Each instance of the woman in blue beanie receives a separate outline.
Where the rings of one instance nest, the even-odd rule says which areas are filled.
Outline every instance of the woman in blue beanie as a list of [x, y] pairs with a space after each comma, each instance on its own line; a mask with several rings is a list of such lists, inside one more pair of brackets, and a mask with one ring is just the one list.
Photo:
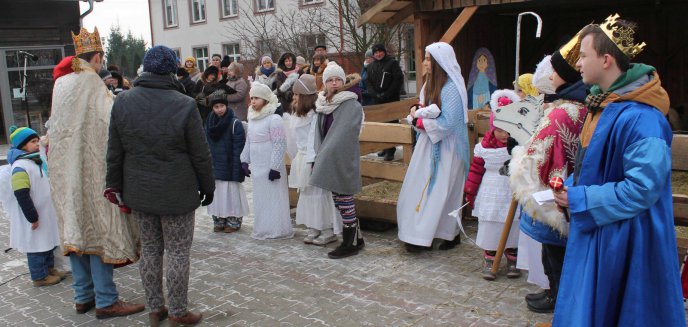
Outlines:
[[198, 324], [202, 316], [187, 310], [187, 300], [190, 250], [193, 238], [195, 211], [200, 204], [206, 206], [212, 202], [215, 185], [210, 154], [195, 101], [183, 94], [183, 88], [176, 78], [177, 62], [176, 56], [172, 50], [163, 46], [157, 46], [150, 49], [144, 58], [143, 66], [144, 72], [134, 83], [136, 87], [119, 95], [114, 102], [109, 130], [107, 157], [106, 196], [111, 202], [130, 207], [141, 231], [141, 257], [139, 268], [145, 290], [151, 325], [155, 325], [168, 316], [162, 289], [163, 255], [167, 251], [166, 268], [166, 282], [168, 290], [169, 316], [172, 322], [188, 325]]

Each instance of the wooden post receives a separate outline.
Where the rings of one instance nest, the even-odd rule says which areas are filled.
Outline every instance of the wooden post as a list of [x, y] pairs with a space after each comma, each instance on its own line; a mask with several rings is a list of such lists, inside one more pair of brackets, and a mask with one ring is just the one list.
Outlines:
[[440, 40], [441, 42], [445, 42], [451, 44], [456, 37], [477, 10], [479, 6], [472, 6], [464, 8], [456, 19], [444, 34]]
[[416, 78], [416, 86], [417, 94], [419, 94], [423, 83], [423, 62], [425, 54], [425, 48], [429, 43], [429, 34], [431, 27], [430, 21], [421, 17], [421, 15], [414, 15], [414, 46], [415, 56]]
[[491, 272], [496, 275], [499, 268], [500, 261], [505, 249], [507, 240], [510, 233], [516, 211], [518, 203], [513, 197], [511, 203], [506, 220], [504, 226], [493, 263]]

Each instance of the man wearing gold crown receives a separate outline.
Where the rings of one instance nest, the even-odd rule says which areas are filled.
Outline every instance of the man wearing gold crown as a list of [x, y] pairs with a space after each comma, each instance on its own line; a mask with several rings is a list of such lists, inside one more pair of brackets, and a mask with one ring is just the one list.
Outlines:
[[109, 92], [97, 73], [102, 67], [104, 53], [97, 28], [92, 34], [82, 27], [79, 35], [72, 34], [76, 52], [72, 62], [72, 72], [57, 79], [53, 89], [51, 127], [48, 132], [51, 147], [47, 157], [50, 165], [50, 184], [61, 232], [61, 239], [65, 255], [69, 255], [74, 279], [75, 307], [77, 313], [83, 314], [95, 307], [97, 319], [126, 315], [143, 311], [144, 305], [129, 304], [120, 300], [113, 278], [114, 265], [122, 265], [137, 261], [139, 257], [139, 235], [136, 222], [107, 201], [101, 194], [105, 186], [106, 164], [106, 154], [110, 116], [114, 96]]
[[635, 24], [621, 20], [615, 15], [609, 17], [604, 24], [586, 26], [581, 32], [580, 58], [577, 64], [585, 83], [592, 86], [586, 104], [589, 110], [580, 137], [581, 144], [572, 176], [566, 181], [567, 188], [555, 194], [556, 203], [570, 211], [570, 230], [553, 321], [553, 326], [686, 326], [679, 274], [678, 260], [672, 210], [671, 171], [671, 150], [672, 132], [665, 117], [669, 107], [669, 99], [654, 68], [643, 64], [631, 64], [630, 60], [642, 50], [645, 44], [635, 45], [633, 38]]

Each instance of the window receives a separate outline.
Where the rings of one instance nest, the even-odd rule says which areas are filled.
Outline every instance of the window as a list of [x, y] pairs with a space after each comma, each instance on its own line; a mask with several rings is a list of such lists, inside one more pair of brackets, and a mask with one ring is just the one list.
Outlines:
[[221, 0], [222, 10], [222, 18], [236, 17], [237, 16], [238, 6], [237, 0]]
[[240, 61], [241, 57], [239, 49], [239, 44], [234, 43], [236, 44], [223, 44], [223, 51], [224, 55], [230, 56], [231, 62], [236, 62]]
[[302, 4], [305, 5], [317, 4], [325, 2], [322, 0], [302, 0]]
[[174, 27], [178, 27], [177, 4], [177, 0], [164, 0], [164, 13], [165, 27], [167, 28]]
[[262, 12], [274, 10], [274, 0], [255, 0], [256, 7], [256, 12]]
[[176, 48], [172, 49], [175, 54], [177, 58], [177, 59], [181, 61], [181, 49], [179, 48]]
[[308, 35], [303, 35], [302, 40], [304, 43], [303, 45], [307, 52], [307, 58], [312, 58], [315, 52], [314, 50], [315, 46], [320, 45], [326, 45], [326, 41], [325, 36], [324, 34], [312, 34]]
[[406, 45], [407, 53], [406, 57], [408, 61], [407, 62], [408, 80], [416, 80], [416, 57], [414, 41], [414, 29], [410, 27], [407, 31]]
[[190, 0], [191, 2], [191, 15], [192, 23], [197, 23], [204, 22], [206, 19], [206, 1], [204, 0]]
[[208, 52], [208, 48], [206, 47], [200, 47], [196, 48], [193, 48], [193, 54], [197, 61], [197, 66], [200, 71], [204, 71], [208, 66], [209, 61]]

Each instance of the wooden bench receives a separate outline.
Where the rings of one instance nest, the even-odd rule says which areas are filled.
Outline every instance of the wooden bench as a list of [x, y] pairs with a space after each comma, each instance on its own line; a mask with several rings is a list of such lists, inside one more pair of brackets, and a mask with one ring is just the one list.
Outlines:
[[[683, 135], [675, 134], [672, 141], [672, 172], [688, 172], [688, 135]], [[674, 222], [675, 226], [688, 227], [688, 195], [680, 194], [673, 194], [673, 204]], [[683, 259], [688, 250], [688, 239], [686, 238], [677, 236], [678, 258], [681, 266], [683, 263]]]

